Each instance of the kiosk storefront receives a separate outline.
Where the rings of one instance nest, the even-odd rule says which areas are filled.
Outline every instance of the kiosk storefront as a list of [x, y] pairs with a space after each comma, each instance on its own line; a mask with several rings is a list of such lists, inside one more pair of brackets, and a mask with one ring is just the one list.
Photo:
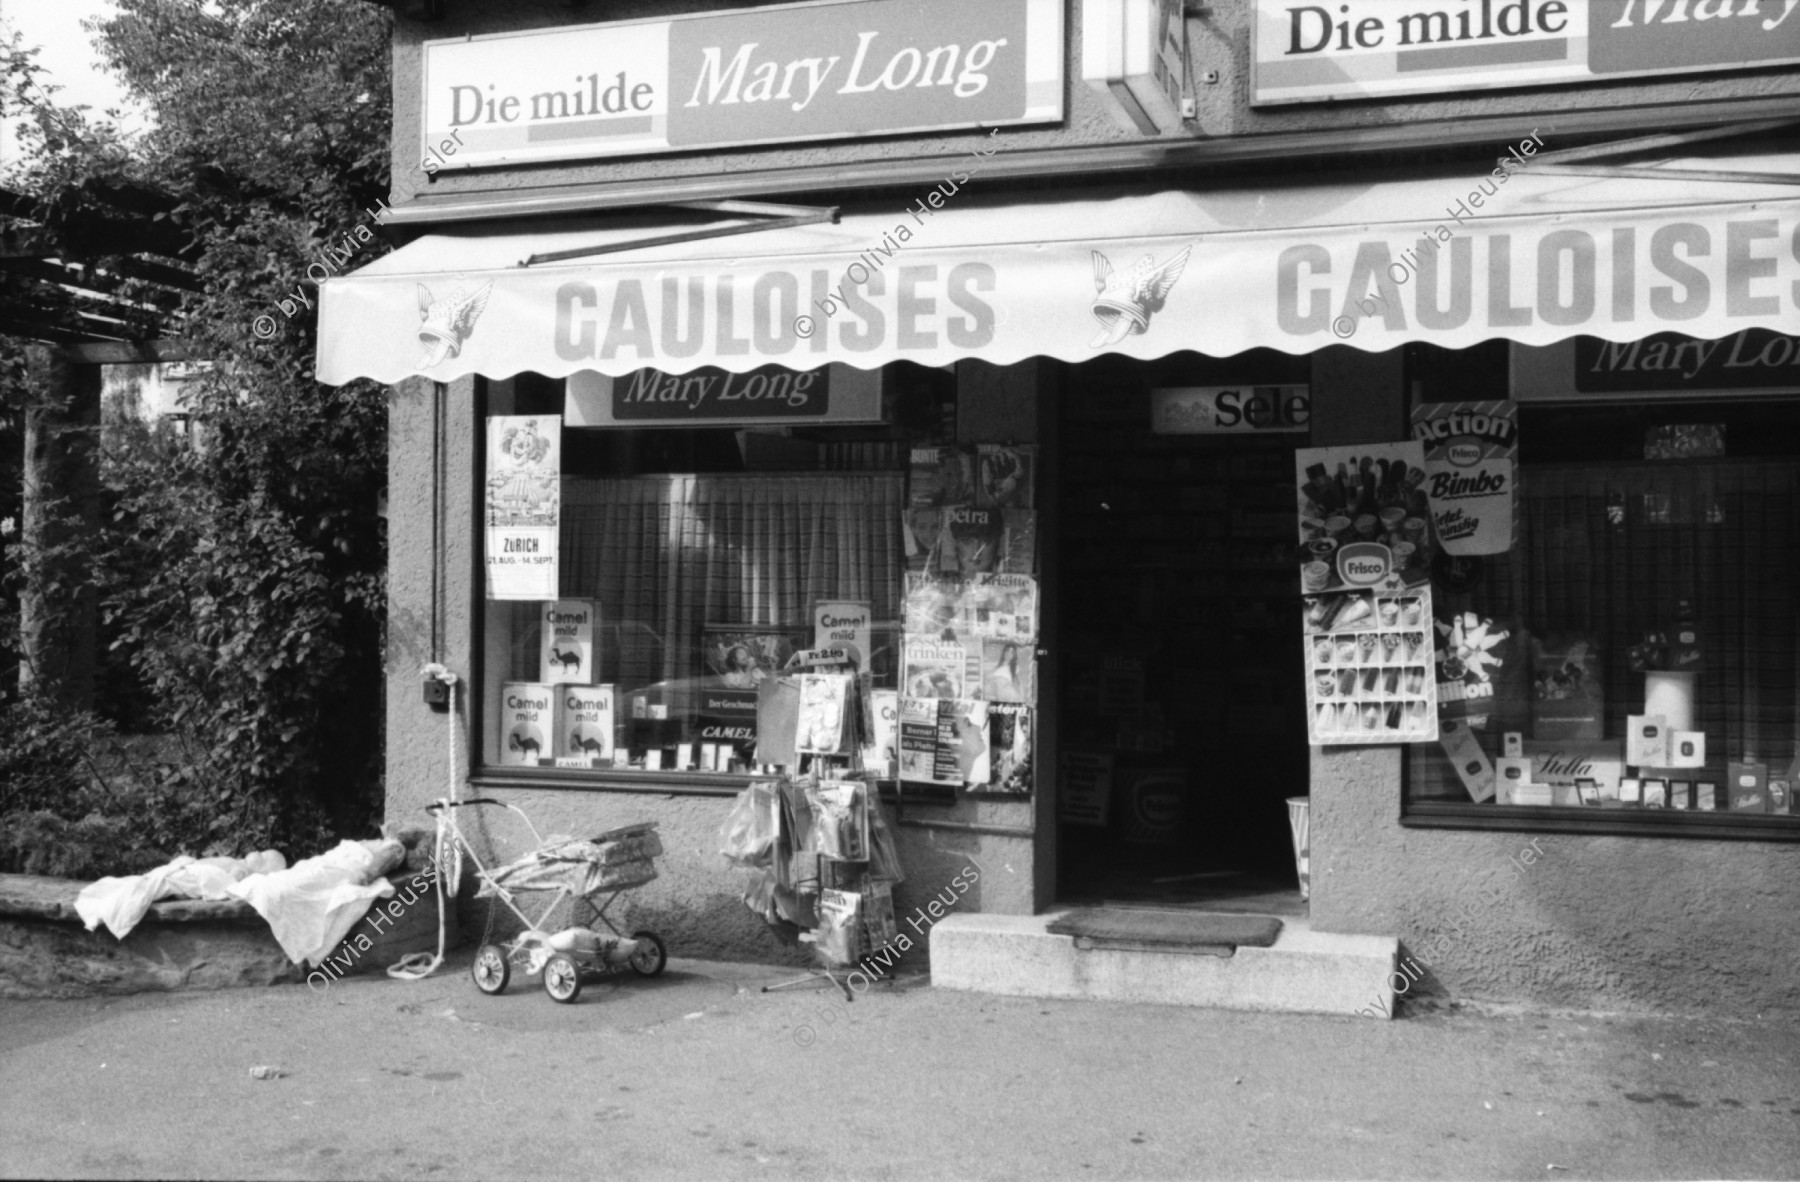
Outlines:
[[[439, 228], [323, 291], [319, 378], [394, 384], [395, 617], [389, 801], [398, 812], [442, 794], [450, 768], [582, 830], [652, 815], [688, 850], [642, 898], [679, 954], [768, 955], [772, 950], [710, 850], [728, 798], [756, 771], [758, 690], [795, 652], [837, 640], [857, 647], [893, 729], [866, 753], [893, 781], [909, 890], [927, 899], [973, 855], [988, 870], [960, 908], [1028, 917], [1074, 899], [1209, 901], [1282, 912], [1318, 931], [1399, 936], [1446, 989], [1584, 1002], [1624, 978], [1630, 1005], [1678, 1009], [1684, 973], [1660, 982], [1637, 950], [1609, 965], [1597, 927], [1707, 881], [1793, 885], [1794, 816], [1769, 806], [1796, 753], [1796, 610], [1785, 580], [1800, 443], [1791, 430], [1800, 306], [1800, 159], [1779, 130], [1626, 173], [1569, 174], [1552, 127], [1520, 127], [1485, 158], [1310, 178], [1169, 171], [1077, 187], [1007, 165], [1007, 137], [1048, 118], [1052, 71], [1033, 58], [1014, 115], [980, 116], [925, 179], [778, 208], [685, 181], [689, 205], [577, 215], [574, 192]], [[1465, 404], [1505, 404], [1513, 529], [1499, 552], [1456, 554], [1453, 501], [1469, 489], [1424, 444], [1484, 439], [1465, 416], [1433, 436]], [[554, 138], [508, 140], [500, 107], [438, 166], [509, 167]], [[1386, 549], [1366, 605], [1310, 620], [1358, 544]], [[417, 670], [437, 660], [466, 680], [453, 723], [418, 704]], [[1310, 908], [1296, 890], [1287, 799], [1310, 794]], [[1571, 680], [1598, 689], [1588, 714], [1554, 705]], [[1733, 806], [1732, 783], [1761, 774], [1762, 811]], [[1657, 718], [1673, 747], [1641, 759], [1643, 719]], [[1651, 948], [1697, 937], [1672, 918], [1647, 936]], [[1520, 871], [1512, 848], [1536, 831], [1554, 834]], [[728, 45], [702, 87], [734, 85]], [[1786, 930], [1766, 914], [1717, 939]], [[1481, 923], [1442, 922], [1474, 890]], [[1519, 958], [1549, 941], [1555, 979]], [[1416, 467], [1429, 516], [1404, 510]], [[675, 108], [634, 134], [672, 136]], [[1417, 464], [1377, 449], [1418, 443]]]

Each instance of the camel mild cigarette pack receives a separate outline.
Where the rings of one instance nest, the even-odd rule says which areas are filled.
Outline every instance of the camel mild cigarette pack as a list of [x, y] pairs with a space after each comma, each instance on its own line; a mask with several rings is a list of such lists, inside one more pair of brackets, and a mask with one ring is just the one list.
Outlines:
[[513, 766], [536, 766], [552, 758], [550, 747], [554, 731], [554, 700], [556, 687], [540, 683], [503, 682], [501, 686], [499, 764]]
[[597, 675], [593, 639], [598, 616], [598, 603], [592, 599], [554, 600], [544, 604], [541, 625], [541, 683], [592, 685]]
[[613, 759], [616, 712], [614, 686], [563, 685], [557, 687], [556, 752], [557, 756], [584, 759], [590, 766]]

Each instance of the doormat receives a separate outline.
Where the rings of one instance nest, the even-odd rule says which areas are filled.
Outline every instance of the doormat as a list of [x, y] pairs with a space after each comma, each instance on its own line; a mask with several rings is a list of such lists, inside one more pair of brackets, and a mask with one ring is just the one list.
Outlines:
[[1272, 916], [1133, 909], [1091, 908], [1073, 910], [1049, 923], [1047, 931], [1109, 944], [1158, 945], [1174, 950], [1240, 946], [1269, 947], [1275, 942], [1283, 921]]

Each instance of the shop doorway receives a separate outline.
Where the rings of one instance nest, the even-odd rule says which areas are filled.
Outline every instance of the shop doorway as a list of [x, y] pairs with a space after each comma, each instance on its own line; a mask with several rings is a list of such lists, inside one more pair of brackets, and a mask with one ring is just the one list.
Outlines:
[[[1225, 362], [1189, 354], [1151, 364], [1108, 358], [1068, 369], [1060, 400], [1057, 440], [1056, 536], [1048, 585], [1056, 597], [1061, 672], [1056, 706], [1061, 765], [1057, 860], [1059, 902], [1149, 904], [1292, 914], [1302, 912], [1286, 801], [1307, 793], [1309, 768], [1294, 552], [1296, 517], [1292, 453], [1308, 443], [1306, 404], [1292, 401], [1308, 385], [1309, 359], [1256, 351]], [[1283, 420], [1253, 428], [1233, 421], [1260, 389], [1264, 404], [1282, 387]], [[1215, 411], [1231, 431], [1199, 433], [1197, 419]]]

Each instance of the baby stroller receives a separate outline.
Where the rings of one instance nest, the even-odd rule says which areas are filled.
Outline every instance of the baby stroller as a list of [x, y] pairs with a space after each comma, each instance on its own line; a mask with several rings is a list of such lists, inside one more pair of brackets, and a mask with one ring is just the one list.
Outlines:
[[[491, 798], [476, 798], [457, 802], [441, 801], [427, 807], [447, 822], [448, 835], [474, 863], [480, 885], [476, 897], [499, 898], [527, 928], [505, 944], [488, 942], [485, 935], [470, 971], [480, 991], [492, 995], [505, 991], [514, 965], [527, 973], [541, 973], [545, 991], [555, 1002], [571, 1003], [580, 995], [583, 973], [612, 973], [628, 967], [642, 976], [655, 977], [666, 968], [666, 948], [656, 933], [640, 929], [627, 938], [605, 913], [619, 894], [655, 879], [654, 857], [663, 853], [654, 822], [626, 826], [582, 841], [565, 836], [542, 837], [521, 809]], [[475, 806], [498, 806], [517, 814], [531, 834], [536, 849], [529, 855], [491, 870], [484, 865], [447, 810]], [[577, 917], [584, 907], [592, 916], [553, 933], [542, 926], [564, 899], [574, 899]], [[527, 914], [515, 895], [548, 891], [552, 897], [535, 918]], [[592, 927], [595, 918], [605, 925], [605, 933]]]

